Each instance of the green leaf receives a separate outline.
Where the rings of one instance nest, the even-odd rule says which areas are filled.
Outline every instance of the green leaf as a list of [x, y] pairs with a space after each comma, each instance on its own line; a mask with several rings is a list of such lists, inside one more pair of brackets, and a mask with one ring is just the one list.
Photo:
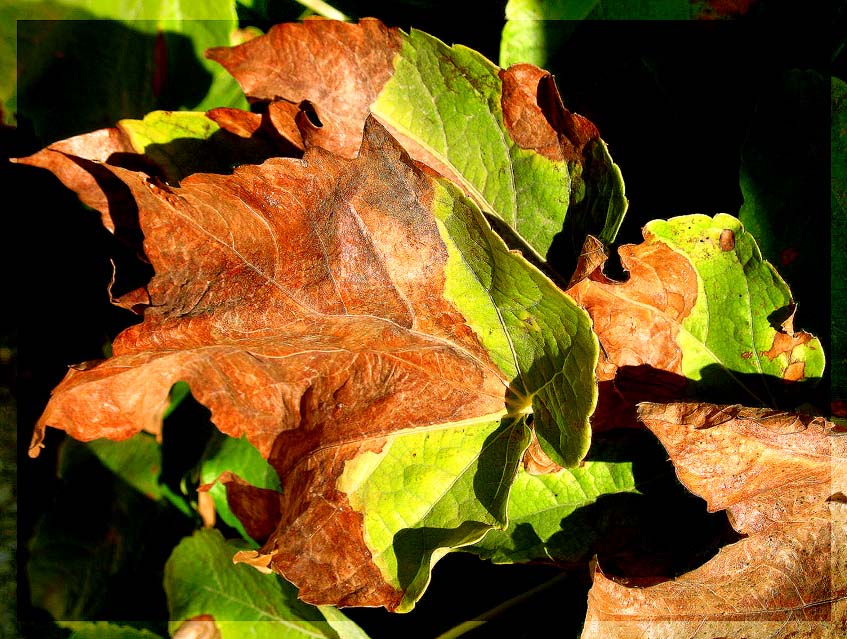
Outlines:
[[153, 436], [146, 433], [139, 433], [128, 440], [114, 441], [103, 438], [94, 440], [85, 444], [101, 463], [118, 477], [147, 497], [154, 500], [165, 499], [187, 516], [194, 517], [196, 513], [185, 496], [174, 491], [161, 481], [162, 457], [162, 448]]
[[[156, 109], [205, 110], [221, 106], [248, 107], [237, 83], [224, 71], [203, 56], [208, 47], [232, 45], [232, 36], [238, 25], [234, 2], [205, 3], [193, 0], [135, 2], [130, 0], [78, 0], [55, 4], [26, 1], [6, 10], [5, 24], [11, 24], [12, 32], [0, 35], [6, 48], [10, 48], [17, 18], [19, 48], [13, 49], [21, 70], [16, 87], [0, 85], [4, 108], [33, 122], [37, 134], [44, 140], [51, 141], [110, 125], [120, 119], [139, 116]], [[57, 103], [62, 105], [62, 118], [56, 118]], [[79, 91], [79, 81], [84, 82], [85, 90]]]
[[246, 564], [233, 564], [233, 556], [245, 547], [226, 541], [221, 533], [214, 529], [203, 529], [184, 539], [177, 545], [166, 564], [164, 583], [170, 614], [169, 626], [172, 633], [185, 621], [201, 615], [211, 615], [223, 639], [239, 639], [247, 635], [258, 638], [355, 637], [359, 631], [353, 622], [344, 618], [339, 612], [330, 613], [330, 620], [317, 608], [297, 600], [297, 589], [274, 574], [264, 574]]
[[216, 431], [213, 435], [204, 453], [200, 468], [200, 484], [213, 484], [208, 492], [212, 496], [217, 513], [226, 524], [236, 529], [247, 540], [252, 540], [237, 517], [231, 510], [227, 501], [226, 486], [216, 481], [221, 474], [228, 471], [233, 473], [255, 487], [281, 491], [279, 478], [276, 472], [251, 443], [244, 436], [238, 439], [226, 436]]
[[831, 80], [832, 119], [831, 124], [831, 239], [831, 270], [830, 274], [831, 326], [831, 382], [832, 414], [841, 417], [847, 417], [847, 331], [843, 321], [847, 314], [847, 260], [844, 249], [847, 244], [847, 83], [833, 76]]
[[584, 561], [595, 531], [589, 526], [567, 528], [570, 521], [566, 519], [578, 510], [596, 502], [601, 496], [622, 493], [638, 493], [631, 461], [587, 461], [579, 467], [542, 474], [532, 474], [522, 467], [513, 484], [508, 507], [508, 529], [493, 531], [470, 549], [474, 552], [496, 563], [512, 563], [536, 561]]
[[[401, 52], [395, 61], [395, 72], [369, 108], [395, 131], [413, 140], [449, 168], [482, 210], [507, 223], [541, 258], [549, 258], [554, 239], [561, 235], [559, 251], [577, 253], [586, 234], [591, 234], [610, 244], [614, 240], [626, 209], [623, 181], [599, 134], [586, 132], [594, 125], [571, 122], [570, 127], [586, 126], [585, 132], [566, 131], [557, 135], [572, 135], [573, 157], [558, 151], [541, 152], [509, 125], [503, 109], [518, 108], [521, 77], [505, 73], [479, 53], [459, 45], [450, 47], [426, 33], [413, 29], [403, 39]], [[533, 79], [539, 85], [531, 93], [549, 91], [551, 104], [538, 107], [536, 133], [559, 118], [578, 117], [558, 112], [556, 90], [540, 76]], [[529, 107], [519, 115], [528, 118]]]
[[510, 411], [517, 415], [532, 411], [533, 427], [545, 452], [562, 466], [574, 466], [583, 458], [590, 444], [589, 417], [596, 403], [593, 372], [598, 356], [598, 346], [588, 315], [569, 297], [518, 253], [509, 251], [505, 244], [490, 228], [475, 206], [462, 205], [462, 199], [453, 187], [437, 197], [436, 213], [441, 234], [449, 255], [446, 273], [445, 297], [461, 311], [499, 369], [510, 378]]
[[391, 437], [380, 453], [365, 453], [347, 463], [336, 487], [346, 493], [353, 509], [364, 514], [364, 539], [386, 581], [403, 592], [403, 599], [395, 609], [400, 612], [411, 610], [429, 584], [432, 565], [448, 551], [479, 541], [491, 528], [504, 525], [509, 487], [522, 454], [529, 442], [529, 434], [523, 421], [472, 420], [435, 431]]
[[652, 0], [648, 2], [633, 2], [629, 0], [508, 0], [506, 7], [506, 21], [501, 36], [500, 65], [504, 67], [521, 62], [528, 62], [543, 68], [550, 68], [549, 63], [559, 48], [567, 41], [583, 20], [652, 20], [656, 21], [735, 17], [747, 11], [742, 6], [734, 7], [729, 3], [724, 7], [717, 7], [707, 0]]
[[110, 470], [138, 491], [153, 500], [160, 500], [163, 496], [159, 481], [162, 459], [160, 446], [153, 436], [145, 433], [140, 433], [127, 440], [118, 442], [105, 439], [97, 439], [85, 444], [97, 458]]
[[[40, 517], [28, 547], [29, 557], [26, 569], [33, 606], [44, 609], [56, 620], [112, 619], [132, 609], [139, 619], [160, 619], [165, 612], [165, 603], [160, 586], [165, 559], [175, 543], [193, 527], [193, 520], [183, 517], [165, 501], [153, 501], [106, 468], [87, 444], [68, 439], [62, 443], [59, 459], [60, 488], [53, 506]], [[134, 442], [114, 443], [116, 447], [127, 444], [130, 453], [134, 447]], [[145, 597], [138, 598], [138, 590], [145, 592]]]
[[61, 621], [57, 624], [72, 631], [67, 639], [161, 639], [161, 636], [148, 630], [118, 623], [102, 621]]
[[682, 375], [697, 383], [701, 391], [726, 392], [732, 387], [740, 388], [762, 405], [776, 406], [788, 387], [783, 382], [818, 381], [824, 371], [824, 352], [820, 341], [807, 333], [793, 331], [794, 302], [788, 286], [771, 264], [763, 260], [757, 244], [738, 219], [725, 213], [711, 217], [697, 214], [649, 222], [645, 228], [645, 235], [666, 243], [689, 260], [697, 276], [696, 303], [683, 321], [678, 341], [682, 354]]
[[551, 2], [540, 0], [508, 0], [505, 10], [506, 21], [501, 36], [499, 63], [504, 68], [517, 63], [531, 63], [542, 68], [549, 68], [548, 63], [552, 53], [569, 37], [580, 21], [587, 17], [600, 0], [555, 0]]

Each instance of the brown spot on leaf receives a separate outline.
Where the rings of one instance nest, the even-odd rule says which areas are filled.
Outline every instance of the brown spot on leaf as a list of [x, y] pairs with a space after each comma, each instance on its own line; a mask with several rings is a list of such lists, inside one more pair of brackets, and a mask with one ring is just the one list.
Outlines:
[[719, 242], [720, 249], [725, 252], [733, 250], [735, 246], [735, 237], [734, 232], [730, 229], [723, 229], [720, 235]]
[[801, 357], [795, 357], [793, 351], [798, 347], [808, 343], [813, 339], [812, 335], [804, 331], [794, 332], [793, 321], [797, 306], [793, 305], [786, 307], [787, 316], [780, 324], [775, 335], [770, 349], [759, 354], [772, 360], [784, 355], [787, 359], [786, 367], [783, 373], [783, 378], [787, 381], [798, 381], [805, 378], [805, 365]]
[[801, 361], [797, 361], [789, 364], [786, 368], [783, 374], [783, 378], [787, 381], [799, 381], [805, 378], [805, 362]]
[[556, 473], [564, 468], [555, 462], [543, 451], [536, 435], [533, 431], [531, 442], [524, 455], [523, 462], [525, 471], [533, 475], [539, 475]]
[[177, 629], [173, 635], [173, 639], [221, 639], [221, 635], [219, 630], [212, 615], [204, 614], [193, 617], [183, 622]]
[[782, 355], [787, 356], [788, 362], [783, 374], [783, 378], [788, 381], [798, 381], [804, 379], [805, 363], [800, 359], [793, 356], [794, 349], [811, 341], [813, 336], [805, 331], [793, 332], [793, 318], [796, 309], [792, 308], [789, 317], [783, 321], [780, 328], [774, 336], [771, 348], [766, 351], [762, 351], [761, 355], [773, 360]]
[[754, 354], [750, 351], [744, 351], [743, 353], [742, 351], [741, 357], [744, 359], [750, 359], [753, 355]]

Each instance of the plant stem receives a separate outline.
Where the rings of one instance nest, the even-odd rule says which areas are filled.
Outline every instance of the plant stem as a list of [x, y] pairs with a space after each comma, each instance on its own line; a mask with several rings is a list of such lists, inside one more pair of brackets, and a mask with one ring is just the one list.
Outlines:
[[319, 15], [333, 20], [348, 21], [349, 19], [346, 15], [323, 0], [297, 0], [298, 3], [309, 9]]
[[547, 589], [554, 586], [565, 579], [569, 574], [563, 571], [562, 573], [508, 600], [485, 612], [472, 620], [466, 621], [459, 624], [439, 635], [436, 639], [454, 639], [483, 625], [498, 615], [512, 607], [520, 604]]

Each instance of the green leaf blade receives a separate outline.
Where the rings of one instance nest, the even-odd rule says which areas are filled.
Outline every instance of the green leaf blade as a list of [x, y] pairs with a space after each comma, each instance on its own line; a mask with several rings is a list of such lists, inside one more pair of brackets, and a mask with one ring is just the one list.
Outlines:
[[245, 564], [233, 564], [232, 556], [243, 548], [226, 541], [218, 530], [203, 529], [184, 539], [174, 550], [166, 565], [164, 582], [170, 613], [170, 626], [172, 633], [185, 621], [201, 615], [209, 615], [213, 617], [222, 639], [243, 637], [247, 631], [257, 638], [285, 637], [289, 638], [339, 637], [319, 609], [298, 600], [296, 588], [274, 575], [266, 575]]
[[600, 352], [588, 314], [518, 253], [512, 252], [491, 229], [476, 208], [455, 193], [453, 202], [439, 209], [440, 230], [450, 255], [447, 270], [446, 296], [469, 320], [469, 324], [502, 372], [510, 378], [510, 410], [516, 414], [533, 412], [533, 426], [547, 453], [560, 464], [573, 466], [586, 454], [590, 441], [589, 418], [596, 404], [597, 396], [593, 373]]
[[336, 487], [348, 494], [351, 506], [364, 515], [364, 538], [387, 581], [404, 593], [396, 609], [400, 612], [411, 610], [429, 584], [432, 565], [446, 553], [478, 541], [491, 529], [505, 527], [507, 499], [512, 479], [529, 440], [529, 433], [523, 421], [497, 418], [452, 425], [422, 433], [409, 433], [391, 438], [379, 454], [367, 453], [347, 463]]
[[[223, 106], [246, 109], [248, 104], [237, 83], [227, 72], [205, 58], [204, 53], [208, 47], [231, 45], [238, 23], [234, 2], [206, 3], [190, 0], [142, 2], [71, 0], [61, 3], [22, 2], [4, 12], [4, 22], [12, 28], [0, 30], [0, 46], [17, 56], [21, 73], [16, 84], [10, 84], [8, 75], [0, 81], [0, 92], [5, 120], [9, 121], [17, 111], [33, 122], [36, 133], [45, 141], [50, 142], [159, 109], [176, 110], [203, 110]], [[56, 118], [55, 105], [61, 103], [64, 116]], [[85, 91], [79, 91], [80, 77], [85, 79]], [[15, 39], [16, 23], [21, 37]]]
[[563, 530], [568, 522], [567, 518], [580, 509], [595, 503], [601, 496], [638, 492], [632, 469], [632, 463], [628, 461], [589, 461], [577, 468], [563, 469], [543, 474], [532, 474], [522, 467], [515, 480], [509, 503], [509, 524], [506, 529], [493, 531], [469, 550], [495, 563], [518, 563], [536, 561], [579, 561], [588, 558], [583, 554], [593, 541], [591, 535], [595, 532], [586, 526], [581, 536], [563, 538]]
[[200, 464], [200, 484], [211, 484], [208, 492], [212, 497], [216, 513], [227, 524], [239, 532], [245, 540], [253, 541], [236, 514], [233, 513], [228, 503], [226, 486], [216, 480], [225, 472], [231, 472], [254, 487], [281, 492], [281, 487], [279, 477], [276, 472], [253, 445], [244, 437], [236, 439], [219, 433], [213, 436]]
[[159, 483], [162, 462], [161, 447], [154, 437], [145, 433], [140, 433], [128, 440], [117, 442], [106, 439], [97, 439], [85, 444], [97, 458], [111, 471], [141, 493], [153, 500], [163, 499], [162, 487]]
[[[438, 39], [413, 29], [403, 40], [401, 50], [395, 59], [395, 71], [369, 109], [394, 130], [434, 156], [471, 195], [478, 205], [513, 228], [532, 252], [546, 259], [556, 236], [561, 234], [568, 214], [582, 200], [583, 213], [565, 228], [568, 238], [578, 249], [585, 234], [592, 234], [607, 242], [613, 241], [626, 209], [622, 178], [607, 152], [597, 155], [588, 148], [586, 158], [579, 159], [555, 157], [556, 153], [523, 146], [531, 144], [511, 129], [504, 115], [504, 100], [517, 100], [521, 89], [510, 85], [511, 94], [506, 95], [502, 70], [475, 51], [459, 45], [449, 47]], [[546, 113], [535, 117], [558, 118]], [[604, 182], [601, 188], [594, 188], [594, 182]], [[593, 143], [604, 145], [598, 136]], [[551, 126], [549, 121], [537, 126]]]
[[[822, 376], [825, 362], [823, 349], [819, 340], [806, 333], [794, 333], [793, 323], [794, 302], [787, 285], [771, 264], [763, 259], [756, 243], [737, 218], [726, 214], [713, 216], [693, 215], [650, 222], [644, 230], [686, 256], [697, 273], [698, 291], [696, 304], [682, 324], [678, 342], [683, 353], [682, 372], [684, 376], [713, 391], [725, 387], [728, 378], [744, 389], [762, 405], [774, 405], [784, 388], [778, 388], [773, 380], [799, 381], [808, 380], [813, 383]], [[762, 384], [765, 396], [755, 387]], [[748, 379], [748, 375], [757, 376], [756, 380]]]

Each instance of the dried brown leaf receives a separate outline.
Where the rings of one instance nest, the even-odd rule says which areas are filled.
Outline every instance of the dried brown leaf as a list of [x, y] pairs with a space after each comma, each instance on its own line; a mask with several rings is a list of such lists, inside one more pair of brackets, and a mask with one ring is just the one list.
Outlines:
[[[592, 418], [592, 425], [595, 430], [625, 426], [636, 426], [635, 404], [640, 401], [678, 399], [684, 395], [687, 384], [682, 374], [682, 353], [677, 338], [683, 319], [689, 314], [697, 299], [697, 276], [689, 261], [661, 242], [646, 242], [638, 245], [623, 245], [619, 250], [622, 267], [630, 274], [626, 281], [618, 282], [605, 277], [600, 266], [605, 260], [600, 260], [592, 274], [580, 280], [567, 291], [591, 314], [602, 349], [597, 371], [600, 393], [597, 408]], [[599, 257], [606, 255], [591, 249], [590, 254]]]
[[[98, 171], [95, 163], [105, 163], [115, 154], [133, 154], [137, 153], [125, 131], [117, 127], [111, 127], [80, 135], [54, 143], [34, 154], [25, 158], [16, 158], [14, 162], [48, 169], [66, 186], [75, 192], [83, 203], [101, 213], [101, 219], [104, 226], [113, 232], [120, 223], [113, 220], [109, 208], [115, 208], [115, 195], [121, 191], [105, 188], [101, 179], [111, 177], [107, 171]], [[131, 227], [138, 226], [129, 221]]]
[[735, 529], [748, 536], [725, 547], [703, 566], [671, 580], [642, 588], [620, 584], [595, 571], [583, 639], [598, 637], [762, 637], [785, 636], [838, 637], [847, 629], [844, 613], [847, 594], [847, 506], [842, 498], [847, 482], [847, 438], [823, 418], [760, 409], [692, 403], [640, 405], [638, 414], [667, 448], [682, 484], [706, 500], [711, 511], [726, 509]]
[[320, 124], [301, 116], [298, 122], [307, 145], [324, 147], [347, 157], [353, 157], [359, 149], [362, 131], [371, 104], [394, 72], [393, 60], [401, 45], [401, 36], [397, 29], [388, 27], [378, 20], [366, 18], [355, 24], [319, 18], [309, 18], [300, 23], [286, 23], [273, 26], [265, 36], [254, 39], [235, 47], [214, 48], [207, 51], [207, 57], [221, 64], [235, 77], [249, 99], [272, 102], [281, 98], [290, 103], [301, 107], [302, 116], [312, 110]]
[[659, 438], [670, 454], [681, 482], [690, 490], [706, 499], [710, 511], [727, 510], [734, 529], [745, 534], [757, 534], [784, 520], [800, 517], [806, 509], [826, 501], [834, 494], [847, 491], [847, 438], [834, 432], [834, 425], [821, 417], [761, 409], [693, 403], [678, 403], [669, 405], [645, 404], [638, 409], [641, 419]]

